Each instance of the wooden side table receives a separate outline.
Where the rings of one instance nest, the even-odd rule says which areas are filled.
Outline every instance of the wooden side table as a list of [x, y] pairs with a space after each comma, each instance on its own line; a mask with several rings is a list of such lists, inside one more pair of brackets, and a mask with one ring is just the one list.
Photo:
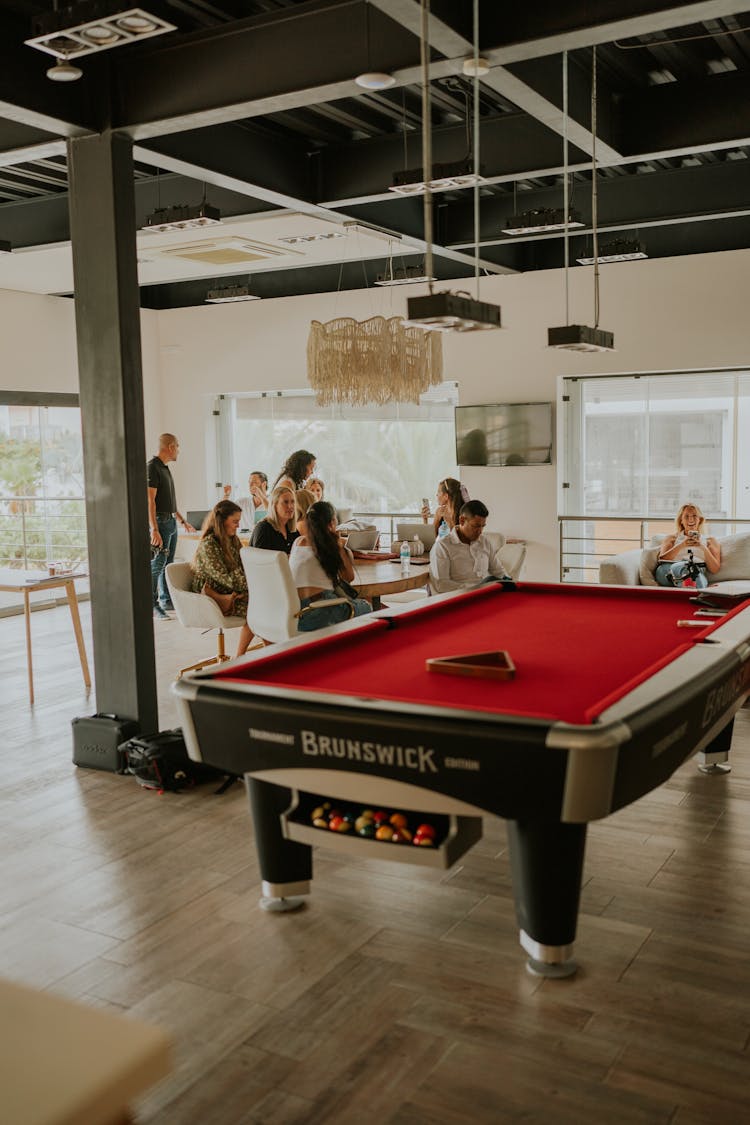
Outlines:
[[84, 682], [87, 688], [91, 688], [91, 681], [81, 624], [75, 585], [76, 580], [87, 577], [86, 572], [79, 571], [49, 575], [45, 575], [23, 570], [2, 569], [0, 573], [0, 591], [19, 593], [23, 595], [26, 634], [27, 666], [30, 704], [34, 704], [34, 695], [30, 598], [32, 593], [60, 588], [65, 590], [74, 630]]

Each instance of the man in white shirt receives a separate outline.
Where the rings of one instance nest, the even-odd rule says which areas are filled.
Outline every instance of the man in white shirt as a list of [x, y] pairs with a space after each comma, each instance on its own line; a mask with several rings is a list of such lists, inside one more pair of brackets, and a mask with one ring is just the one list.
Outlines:
[[498, 550], [483, 534], [489, 512], [485, 505], [479, 500], [471, 500], [466, 502], [460, 510], [458, 523], [449, 534], [437, 540], [430, 551], [430, 585], [435, 594], [471, 588], [490, 576], [504, 579], [508, 576], [498, 557]]
[[[261, 471], [255, 470], [249, 475], [248, 486], [250, 495], [237, 499], [236, 503], [240, 506], [242, 513], [241, 528], [249, 531], [267, 515], [268, 505], [267, 487], [268, 483], [267, 475]], [[232, 490], [232, 485], [224, 485], [224, 499], [230, 499]]]

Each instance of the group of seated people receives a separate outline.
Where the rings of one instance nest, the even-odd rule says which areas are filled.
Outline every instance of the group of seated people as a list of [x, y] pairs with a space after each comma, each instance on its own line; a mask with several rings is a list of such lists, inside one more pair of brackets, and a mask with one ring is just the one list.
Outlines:
[[[316, 459], [313, 454], [305, 450], [299, 450], [290, 455], [272, 486], [272, 491], [283, 484], [295, 491], [304, 488], [312, 493], [316, 500], [322, 500], [324, 496], [324, 482], [314, 474]], [[253, 470], [248, 477], [248, 495], [236, 499], [241, 511], [241, 528], [250, 531], [267, 517], [269, 509], [268, 476], [260, 470]], [[224, 499], [231, 499], [232, 484], [223, 485]]]
[[[353, 555], [338, 532], [336, 509], [323, 499], [324, 483], [314, 476], [315, 456], [304, 450], [292, 454], [281, 470], [268, 496], [266, 475], [256, 471], [250, 476], [250, 495], [235, 502], [230, 498], [231, 486], [225, 486], [225, 496], [208, 515], [192, 564], [193, 574], [192, 589], [214, 599], [224, 615], [245, 617], [248, 606], [248, 586], [240, 555], [239, 531], [250, 513], [252, 530], [250, 543], [253, 547], [286, 553], [301, 605], [299, 628], [303, 633], [371, 612], [372, 606], [347, 585], [356, 580]], [[483, 535], [489, 511], [480, 500], [469, 500], [464, 487], [453, 478], [447, 478], [438, 484], [436, 513], [432, 517], [426, 504], [422, 513], [424, 521], [433, 519], [438, 536], [430, 553], [430, 586], [437, 593], [463, 589], [491, 577], [507, 578], [495, 548]], [[245, 654], [254, 637], [246, 620], [240, 631], [236, 656]], [[309, 610], [310, 604], [323, 601], [332, 603]], [[265, 514], [256, 518], [262, 507]]]

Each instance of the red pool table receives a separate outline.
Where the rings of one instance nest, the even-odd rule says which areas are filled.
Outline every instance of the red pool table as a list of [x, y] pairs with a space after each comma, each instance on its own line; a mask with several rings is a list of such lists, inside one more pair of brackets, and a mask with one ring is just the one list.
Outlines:
[[[450, 862], [481, 833], [479, 817], [488, 814], [507, 818], [520, 939], [534, 971], [561, 976], [576, 970], [572, 960], [587, 823], [627, 805], [664, 782], [694, 752], [726, 753], [734, 714], [750, 692], [750, 602], [718, 618], [698, 617], [693, 591], [593, 586], [493, 583], [456, 597], [436, 598], [410, 611], [383, 612], [254, 653], [217, 670], [203, 671], [175, 684], [186, 738], [192, 757], [247, 776], [267, 908], [284, 907], [291, 896], [310, 891], [312, 841], [328, 847], [334, 834], [309, 827], [310, 806], [322, 799], [407, 809], [419, 817], [439, 816], [444, 831], [443, 861]], [[507, 650], [517, 670], [511, 680], [438, 674], [427, 670], [427, 659]], [[385, 858], [423, 860], [423, 850], [349, 836], [336, 846], [375, 849]]]

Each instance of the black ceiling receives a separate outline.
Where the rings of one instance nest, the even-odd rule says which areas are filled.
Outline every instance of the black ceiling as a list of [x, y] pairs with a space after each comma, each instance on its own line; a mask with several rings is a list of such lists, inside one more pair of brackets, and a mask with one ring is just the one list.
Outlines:
[[[178, 31], [80, 59], [84, 79], [62, 86], [44, 77], [52, 58], [24, 45], [35, 15], [51, 11], [53, 1], [11, 0], [0, 3], [0, 237], [18, 248], [68, 239], [65, 140], [110, 128], [128, 133], [134, 141], [138, 219], [153, 211], [157, 175], [160, 206], [199, 201], [207, 184], [210, 198], [228, 216], [285, 208], [322, 216], [335, 212], [418, 239], [423, 235], [422, 200], [389, 192], [395, 174], [422, 165], [418, 0], [146, 0], [141, 6], [166, 17]], [[592, 46], [597, 47], [597, 176], [600, 243], [616, 237], [639, 237], [651, 258], [750, 247], [750, 15], [727, 0], [680, 4], [635, 0], [507, 5], [481, 0], [479, 47], [492, 66], [480, 84], [480, 257], [484, 268], [507, 272], [559, 267], [564, 259], [560, 235], [506, 237], [501, 230], [510, 214], [563, 205], [563, 130], [568, 127], [571, 201], [587, 225], [570, 242], [571, 259], [590, 249], [592, 136], [590, 109]], [[461, 161], [469, 154], [472, 86], [461, 65], [472, 53], [472, 1], [433, 0], [430, 26], [433, 162]], [[436, 271], [440, 277], [468, 276], [474, 269], [474, 205], [472, 189], [435, 193]], [[383, 268], [380, 262], [258, 272], [252, 286], [263, 297], [361, 286]], [[160, 308], [202, 303], [205, 282], [143, 287], [142, 305]], [[394, 73], [398, 84], [378, 94], [361, 91], [351, 79], [368, 69]], [[562, 50], [569, 56], [569, 117], [565, 127], [562, 112]]]

